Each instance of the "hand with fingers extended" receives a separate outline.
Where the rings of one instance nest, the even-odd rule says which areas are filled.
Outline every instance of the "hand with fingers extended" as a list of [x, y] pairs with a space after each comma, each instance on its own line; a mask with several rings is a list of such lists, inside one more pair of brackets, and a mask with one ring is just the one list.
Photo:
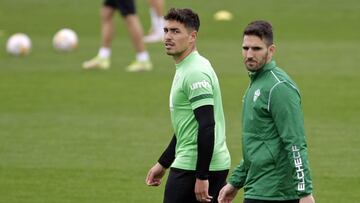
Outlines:
[[195, 194], [197, 201], [202, 202], [211, 202], [213, 197], [209, 195], [208, 191], [209, 189], [209, 182], [208, 180], [204, 180], [196, 179], [195, 188]]
[[227, 184], [220, 190], [218, 198], [218, 202], [221, 203], [231, 203], [232, 201], [235, 197], [238, 191], [239, 190], [232, 185], [231, 184]]
[[166, 167], [165, 169], [161, 164], [157, 163], [149, 170], [149, 171], [146, 178], [146, 181], [145, 181], [148, 186], [159, 186], [161, 184], [161, 180], [164, 175], [166, 171]]

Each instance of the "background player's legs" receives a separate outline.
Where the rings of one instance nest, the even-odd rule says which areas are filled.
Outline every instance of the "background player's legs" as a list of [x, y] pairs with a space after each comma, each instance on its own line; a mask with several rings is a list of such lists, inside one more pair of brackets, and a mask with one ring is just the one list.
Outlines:
[[164, 33], [163, 34], [164, 20], [163, 18], [164, 14], [164, 4], [165, 4], [164, 0], [148, 0], [150, 7], [151, 27], [150, 31], [148, 35], [144, 37], [144, 41], [148, 43], [157, 42], [162, 41]]
[[110, 48], [111, 46], [111, 42], [112, 42], [115, 30], [115, 26], [113, 18], [115, 10], [114, 9], [114, 8], [107, 6], [103, 6], [100, 11], [101, 23], [101, 39], [102, 47]]
[[101, 29], [101, 46], [98, 52], [98, 55], [90, 60], [83, 63], [83, 68], [86, 69], [93, 69], [95, 68], [106, 69], [110, 67], [111, 43], [113, 43], [112, 42], [115, 30], [115, 26], [113, 18], [115, 11], [116, 10], [112, 7], [107, 5], [105, 5], [100, 9]]
[[125, 15], [124, 19], [127, 26], [126, 26], [129, 32], [130, 36], [131, 39], [136, 52], [136, 53], [140, 53], [145, 51], [145, 46], [142, 39], [143, 33], [142, 27], [139, 20], [138, 16], [133, 14], [130, 14], [126, 16]]
[[125, 19], [126, 26], [130, 35], [131, 40], [136, 52], [136, 61], [128, 66], [127, 70], [131, 72], [134, 71], [147, 71], [152, 69], [152, 64], [151, 64], [149, 55], [145, 48], [145, 45], [143, 39], [143, 30], [139, 19], [137, 15], [135, 14], [129, 14], [125, 16], [124, 17], [124, 21]]
[[150, 8], [153, 12], [154, 16], [150, 16], [153, 17], [161, 17], [161, 19], [164, 15], [164, 4], [165, 4], [164, 0], [149, 0], [149, 3], [151, 8]]

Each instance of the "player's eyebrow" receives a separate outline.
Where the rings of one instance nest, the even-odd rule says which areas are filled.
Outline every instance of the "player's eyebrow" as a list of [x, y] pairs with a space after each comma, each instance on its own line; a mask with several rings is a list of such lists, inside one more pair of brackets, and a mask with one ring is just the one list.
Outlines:
[[251, 46], [253, 47], [248, 46], [244, 46], [242, 47], [245, 51], [246, 50], [252, 49], [254, 51], [258, 51], [264, 48], [261, 47], [259, 46]]

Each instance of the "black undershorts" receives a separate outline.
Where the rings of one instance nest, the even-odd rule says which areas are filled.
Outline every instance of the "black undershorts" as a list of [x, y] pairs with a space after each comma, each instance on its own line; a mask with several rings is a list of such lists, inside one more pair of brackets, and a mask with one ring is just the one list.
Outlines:
[[[199, 203], [196, 199], [195, 192], [195, 186], [196, 178], [195, 176], [196, 172], [194, 171], [185, 170], [174, 168], [170, 168], [169, 174], [165, 188], [164, 203]], [[210, 171], [208, 181], [209, 179], [209, 195], [213, 197], [211, 203], [217, 203], [217, 200], [219, 192], [226, 183], [226, 178], [229, 170], [224, 170], [222, 171]]]
[[112, 7], [113, 8], [119, 10], [119, 11], [122, 16], [126, 16], [132, 14], [136, 14], [136, 11], [135, 4], [134, 0], [104, 0], [104, 1], [103, 5], [106, 6]]

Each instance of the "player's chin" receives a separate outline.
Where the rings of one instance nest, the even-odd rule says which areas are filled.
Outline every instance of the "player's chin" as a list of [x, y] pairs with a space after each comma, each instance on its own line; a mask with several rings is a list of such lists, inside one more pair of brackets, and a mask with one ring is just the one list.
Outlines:
[[257, 63], [247, 63], [245, 64], [247, 69], [247, 70], [251, 71], [255, 71], [259, 69], [259, 67]]
[[167, 49], [165, 50], [167, 55], [173, 56], [174, 54], [174, 52], [172, 51], [173, 50]]

